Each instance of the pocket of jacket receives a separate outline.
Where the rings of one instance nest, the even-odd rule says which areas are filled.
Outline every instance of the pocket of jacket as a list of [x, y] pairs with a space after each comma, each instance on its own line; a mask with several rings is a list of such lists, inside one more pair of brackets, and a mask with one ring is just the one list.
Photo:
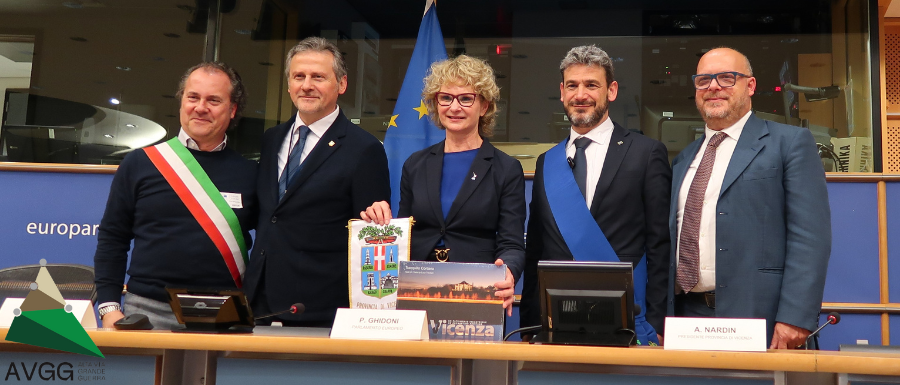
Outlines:
[[774, 268], [759, 268], [758, 271], [763, 273], [772, 274], [776, 274], [783, 275], [785, 269], [781, 268], [776, 268], [772, 267]]
[[748, 171], [744, 172], [743, 177], [744, 180], [752, 180], [767, 179], [776, 177], [778, 172], [778, 168], [771, 168], [769, 169], [756, 170]]

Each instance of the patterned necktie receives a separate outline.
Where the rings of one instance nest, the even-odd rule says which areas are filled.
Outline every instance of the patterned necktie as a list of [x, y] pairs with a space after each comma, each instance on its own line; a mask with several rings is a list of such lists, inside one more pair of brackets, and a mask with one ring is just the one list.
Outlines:
[[278, 181], [279, 185], [279, 200], [283, 197], [290, 183], [302, 167], [301, 166], [301, 158], [307, 137], [310, 131], [309, 127], [302, 125], [299, 128], [299, 138], [291, 151], [290, 151], [287, 163]]
[[586, 154], [585, 149], [592, 141], [592, 140], [586, 137], [583, 137], [573, 140], [576, 147], [575, 161], [575, 165], [573, 169], [574, 177], [583, 196], [587, 198], [586, 192], [587, 166]]
[[699, 280], [699, 242], [701, 215], [705, 198], [705, 194], [716, 156], [716, 149], [727, 136], [727, 134], [720, 132], [712, 137], [705, 150], [699, 166], [690, 185], [684, 208], [679, 243], [679, 253], [676, 279], [679, 286], [684, 292], [688, 292], [696, 286]]

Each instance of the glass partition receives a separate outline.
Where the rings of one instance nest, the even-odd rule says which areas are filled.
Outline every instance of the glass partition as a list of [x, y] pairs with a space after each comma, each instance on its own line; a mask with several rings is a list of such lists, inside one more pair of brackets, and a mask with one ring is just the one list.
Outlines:
[[[864, 0], [761, 1], [741, 4], [698, 0], [667, 2], [646, 0], [625, 2], [483, 0], [439, 2], [438, 14], [449, 56], [464, 53], [485, 59], [494, 67], [501, 90], [500, 115], [492, 142], [522, 161], [525, 171], [533, 171], [535, 157], [566, 136], [569, 126], [559, 99], [559, 61], [571, 46], [596, 43], [614, 58], [620, 90], [617, 100], [609, 105], [612, 119], [627, 128], [664, 142], [673, 157], [700, 134], [704, 125], [695, 107], [691, 82], [699, 56], [711, 48], [730, 45], [749, 56], [759, 85], [752, 107], [762, 118], [808, 127], [816, 139], [827, 171], [872, 172], [879, 171], [880, 138], [873, 119], [870, 29], [871, 4]], [[86, 0], [62, 2], [34, 2], [0, 5], [0, 17], [7, 21], [0, 29], [0, 96], [7, 100], [0, 137], [3, 159], [11, 161], [115, 163], [127, 152], [174, 135], [178, 131], [177, 104], [171, 96], [182, 71], [203, 58], [209, 1], [121, 2]], [[294, 112], [284, 79], [284, 54], [298, 39], [321, 35], [339, 44], [349, 65], [349, 89], [338, 101], [346, 116], [377, 137], [384, 138], [414, 44], [425, 1], [405, 0], [386, 3], [361, 0], [310, 1], [306, 0], [222, 0], [211, 18], [218, 21], [217, 56], [240, 71], [250, 96], [243, 121], [230, 135], [229, 144], [249, 158], [257, 158], [263, 130], [289, 119]]]
[[129, 151], [149, 145], [176, 134], [179, 128], [178, 107], [173, 95], [183, 70], [201, 61], [205, 39], [205, 18], [195, 5], [179, 5], [175, 2], [101, 1], [30, 1], [26, 2], [2, 2], [0, 8], [0, 71], [0, 96], [5, 101], [0, 140], [0, 159], [7, 161], [94, 164], [117, 164]]

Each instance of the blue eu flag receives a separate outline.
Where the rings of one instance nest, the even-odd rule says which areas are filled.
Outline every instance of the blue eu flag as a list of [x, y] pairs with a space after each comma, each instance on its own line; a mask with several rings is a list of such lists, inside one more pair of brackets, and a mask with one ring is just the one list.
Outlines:
[[394, 217], [397, 215], [400, 196], [400, 181], [403, 164], [413, 152], [423, 149], [444, 139], [445, 134], [433, 124], [428, 116], [426, 107], [421, 95], [424, 83], [423, 82], [432, 63], [447, 59], [447, 54], [436, 12], [436, 5], [429, 1], [428, 7], [420, 25], [416, 43], [385, 137], [384, 144], [390, 171], [392, 197], [390, 202]]

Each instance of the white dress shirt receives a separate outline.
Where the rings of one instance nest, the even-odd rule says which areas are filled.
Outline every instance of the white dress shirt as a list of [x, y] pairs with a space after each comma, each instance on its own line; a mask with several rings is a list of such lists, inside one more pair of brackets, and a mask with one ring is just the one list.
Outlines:
[[585, 153], [587, 161], [587, 172], [586, 194], [585, 198], [587, 207], [590, 208], [605, 160], [606, 155], [614, 126], [613, 122], [608, 117], [596, 127], [584, 135], [579, 134], [570, 128], [570, 136], [566, 148], [566, 157], [575, 159], [576, 149], [574, 142], [575, 140], [582, 137], [587, 137], [592, 141], [585, 149]]
[[[193, 139], [181, 128], [178, 134], [178, 139], [186, 148], [198, 151], [201, 151], [198, 145], [194, 139]], [[214, 152], [223, 150], [226, 148], [227, 140], [227, 134], [222, 142], [217, 146], [209, 152]]]
[[[715, 290], [716, 278], [715, 274], [716, 256], [716, 207], [727, 168], [745, 124], [752, 113], [748, 112], [735, 124], [722, 130], [727, 136], [716, 149], [716, 157], [705, 193], [701, 214], [699, 242], [699, 267], [700, 275], [698, 283], [691, 291], [696, 292], [706, 292]], [[688, 169], [679, 191], [678, 202], [677, 221], [679, 248], [680, 244], [681, 228], [685, 204], [691, 184], [710, 140], [718, 131], [711, 130], [707, 125], [705, 129], [705, 139]], [[676, 253], [676, 258], [680, 257], [680, 249]]]
[[281, 147], [278, 153], [278, 175], [280, 179], [292, 147], [299, 141], [299, 127], [302, 125], [307, 125], [310, 130], [304, 146], [300, 161], [302, 163], [313, 149], [321, 138], [338, 117], [340, 110], [338, 106], [331, 114], [327, 115], [319, 120], [310, 124], [305, 124], [300, 117], [298, 112], [293, 126], [284, 139]]

